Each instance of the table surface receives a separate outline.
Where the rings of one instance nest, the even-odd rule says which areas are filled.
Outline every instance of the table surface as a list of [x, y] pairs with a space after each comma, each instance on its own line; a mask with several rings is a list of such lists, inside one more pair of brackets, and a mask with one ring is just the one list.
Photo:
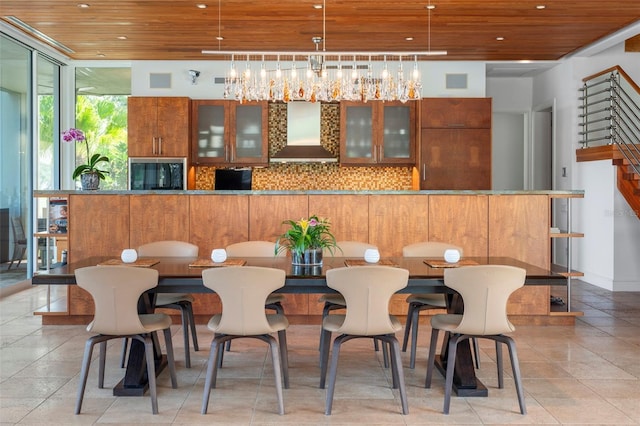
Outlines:
[[[246, 265], [276, 268], [284, 270], [287, 274], [286, 285], [278, 291], [285, 293], [317, 293], [334, 292], [326, 286], [325, 274], [327, 270], [346, 266], [344, 262], [352, 258], [326, 256], [322, 266], [310, 267], [303, 267], [292, 265], [288, 257], [244, 258]], [[159, 283], [156, 289], [163, 292], [211, 292], [202, 283], [201, 275], [204, 267], [189, 267], [197, 258], [157, 257], [158, 262], [150, 267], [159, 271]], [[426, 292], [442, 292], [444, 272], [447, 268], [429, 266], [424, 262], [429, 260], [423, 257], [394, 257], [381, 259], [382, 262], [409, 270], [409, 282], [407, 287], [399, 292], [405, 293]], [[480, 265], [493, 264], [509, 265], [523, 268], [527, 271], [525, 285], [565, 285], [566, 278], [554, 272], [507, 257], [465, 257], [464, 260], [470, 260]], [[92, 257], [54, 269], [48, 272], [35, 275], [32, 280], [33, 285], [75, 285], [75, 269], [98, 264], [116, 258], [112, 257]]]

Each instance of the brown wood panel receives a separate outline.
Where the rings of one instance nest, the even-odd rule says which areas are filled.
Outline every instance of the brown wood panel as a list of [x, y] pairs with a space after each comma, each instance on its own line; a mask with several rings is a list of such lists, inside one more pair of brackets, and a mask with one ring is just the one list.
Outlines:
[[463, 128], [459, 129], [436, 129], [428, 128], [421, 131], [421, 141], [419, 169], [420, 175], [420, 188], [436, 190], [440, 189], [463, 190], [469, 189], [482, 190], [491, 190], [492, 153], [491, 155], [491, 130]]
[[309, 216], [308, 195], [252, 195], [249, 201], [249, 240], [255, 240], [276, 241], [277, 237], [287, 230], [287, 226], [281, 223], [286, 220], [298, 220]]
[[245, 195], [192, 195], [188, 197], [189, 209], [189, 226], [191, 237], [190, 242], [199, 246], [199, 252], [202, 257], [208, 257], [212, 249], [225, 247], [230, 244], [249, 240], [249, 197]]
[[382, 256], [402, 256], [402, 246], [413, 243], [428, 240], [428, 198], [423, 195], [370, 195], [369, 200], [369, 242], [376, 245], [380, 248]]
[[481, 128], [490, 129], [492, 122], [492, 105], [491, 98], [424, 98], [421, 103], [421, 128]]
[[489, 197], [489, 256], [508, 256], [547, 269], [550, 263], [550, 241], [549, 236], [550, 220], [549, 209], [550, 202], [547, 195], [502, 195]]
[[512, 294], [508, 300], [507, 311], [508, 315], [548, 315], [550, 310], [550, 286], [526, 286], [519, 289]]
[[132, 157], [149, 156], [154, 155], [152, 151], [153, 138], [156, 134], [157, 116], [157, 98], [153, 97], [128, 97], [128, 113], [127, 117], [128, 123], [127, 135], [128, 143], [127, 141], [128, 156]]
[[369, 237], [368, 232], [368, 220], [369, 214], [368, 199], [368, 195], [346, 195], [309, 195], [309, 210], [310, 214], [315, 214], [322, 218], [328, 218], [331, 224], [331, 230], [337, 241], [355, 241], [368, 242]]
[[189, 216], [189, 207], [188, 198], [182, 195], [130, 195], [130, 244], [132, 248], [136, 248], [144, 244], [156, 241], [169, 240], [190, 241]]
[[487, 256], [488, 250], [488, 195], [429, 195], [429, 222], [428, 241], [439, 241], [452, 243], [462, 247], [464, 256]]
[[123, 249], [130, 247], [129, 232], [129, 195], [81, 194], [83, 195], [70, 195], [69, 200], [69, 239], [70, 237], [68, 262], [76, 261], [93, 256], [119, 256]]
[[189, 153], [190, 115], [190, 99], [186, 97], [161, 97], [157, 99], [157, 136], [161, 138], [160, 142], [158, 155], [165, 157], [187, 157]]
[[69, 286], [69, 290], [68, 294], [69, 300], [68, 304], [69, 308], [69, 315], [94, 315], [95, 306], [92, 298], [90, 294], [86, 291], [78, 286], [73, 285]]

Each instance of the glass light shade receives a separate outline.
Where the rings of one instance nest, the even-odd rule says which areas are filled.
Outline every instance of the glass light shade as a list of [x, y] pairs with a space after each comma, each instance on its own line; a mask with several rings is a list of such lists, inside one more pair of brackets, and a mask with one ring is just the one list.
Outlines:
[[379, 249], [366, 249], [364, 255], [364, 260], [368, 263], [377, 263], [380, 259], [380, 254], [378, 250]]
[[125, 263], [132, 263], [136, 261], [138, 257], [137, 251], [134, 249], [124, 249], [121, 254], [121, 260]]
[[444, 253], [444, 258], [446, 262], [451, 263], [457, 263], [460, 259], [460, 252], [456, 249], [446, 249]]
[[211, 258], [213, 262], [218, 263], [224, 262], [227, 258], [227, 254], [225, 249], [214, 249], [211, 254]]

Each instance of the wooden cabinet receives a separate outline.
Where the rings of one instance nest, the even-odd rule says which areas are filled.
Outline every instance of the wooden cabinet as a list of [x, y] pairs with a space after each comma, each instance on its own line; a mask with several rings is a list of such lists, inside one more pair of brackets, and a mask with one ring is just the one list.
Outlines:
[[416, 102], [370, 102], [366, 103], [349, 101], [343, 101], [340, 105], [340, 163], [348, 165], [391, 165], [398, 166], [415, 164], [415, 126]]
[[420, 156], [419, 167], [420, 189], [464, 189], [487, 190], [491, 189], [491, 98], [426, 98], [421, 101], [420, 142]]
[[189, 204], [185, 201], [185, 197], [181, 195], [130, 195], [130, 232], [130, 247], [136, 249], [141, 245], [157, 241], [168, 240], [187, 240], [190, 234], [189, 223]]
[[189, 150], [190, 114], [189, 105], [190, 99], [186, 97], [129, 97], [128, 102], [128, 157], [148, 157], [152, 156], [173, 157], [187, 157]]
[[191, 103], [193, 121], [192, 126], [191, 160], [195, 164], [246, 166], [251, 166], [268, 165], [268, 102], [249, 102], [241, 104], [235, 101], [217, 100], [196, 100]]

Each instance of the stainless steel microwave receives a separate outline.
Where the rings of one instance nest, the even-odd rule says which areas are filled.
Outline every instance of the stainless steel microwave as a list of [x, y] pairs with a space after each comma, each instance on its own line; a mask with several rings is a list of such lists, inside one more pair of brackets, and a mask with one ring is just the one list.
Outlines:
[[187, 190], [187, 175], [186, 158], [135, 157], [130, 157], [128, 162], [129, 182], [129, 190]]

